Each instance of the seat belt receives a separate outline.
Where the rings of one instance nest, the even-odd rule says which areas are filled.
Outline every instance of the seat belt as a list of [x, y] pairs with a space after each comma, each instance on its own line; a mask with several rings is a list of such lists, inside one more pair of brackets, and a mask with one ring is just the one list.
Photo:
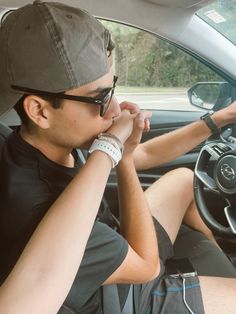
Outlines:
[[58, 312], [56, 313], [59, 314], [75, 314], [78, 312], [76, 312], [68, 307], [69, 306], [63, 305], [62, 306]]
[[118, 293], [117, 285], [113, 284], [115, 285], [105, 285], [102, 287], [103, 303], [103, 314], [121, 314], [120, 301]]
[[[102, 288], [103, 309], [103, 314], [121, 314], [121, 312], [120, 301], [118, 292], [117, 285], [103, 285]], [[86, 159], [84, 153], [84, 152], [79, 149], [77, 149], [78, 156], [82, 165], [86, 164]], [[104, 212], [105, 213], [109, 207], [108, 203], [107, 202], [103, 196], [102, 202], [105, 209]], [[119, 221], [112, 215], [116, 224], [119, 225]]]
[[122, 314], [131, 314], [135, 313], [134, 308], [134, 297], [133, 292], [134, 294], [134, 288], [133, 284], [131, 284], [129, 290], [124, 306], [122, 312]]

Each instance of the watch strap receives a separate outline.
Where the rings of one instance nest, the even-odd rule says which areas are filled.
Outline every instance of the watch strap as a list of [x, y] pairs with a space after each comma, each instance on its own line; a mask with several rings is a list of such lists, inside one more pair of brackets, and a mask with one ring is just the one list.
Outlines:
[[112, 168], [113, 168], [118, 164], [122, 157], [122, 154], [120, 149], [118, 149], [113, 145], [107, 141], [98, 139], [95, 139], [92, 145], [89, 150], [90, 155], [94, 151], [98, 150], [103, 152], [107, 154], [111, 160], [112, 162]]
[[204, 121], [213, 134], [219, 134], [221, 131], [220, 127], [219, 129], [218, 127], [211, 117], [211, 116], [214, 112], [213, 111], [209, 111], [209, 112], [200, 117], [200, 119]]

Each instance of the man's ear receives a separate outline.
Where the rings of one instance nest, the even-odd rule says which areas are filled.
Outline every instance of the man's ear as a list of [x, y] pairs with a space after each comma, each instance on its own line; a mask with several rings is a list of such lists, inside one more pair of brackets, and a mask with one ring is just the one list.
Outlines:
[[50, 104], [45, 100], [37, 96], [33, 95], [28, 95], [24, 100], [23, 105], [24, 109], [30, 120], [40, 127], [41, 128], [46, 129], [50, 127], [49, 118], [49, 108]]

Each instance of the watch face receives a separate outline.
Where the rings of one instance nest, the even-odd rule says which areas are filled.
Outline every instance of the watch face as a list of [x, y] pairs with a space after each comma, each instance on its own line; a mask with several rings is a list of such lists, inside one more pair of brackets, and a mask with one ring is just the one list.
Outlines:
[[203, 120], [207, 117], [211, 115], [210, 112], [208, 112], [206, 113], [199, 118], [202, 120]]
[[211, 110], [209, 111], [202, 116], [201, 118], [205, 119], [203, 118], [210, 116], [214, 113], [214, 112], [215, 111]]

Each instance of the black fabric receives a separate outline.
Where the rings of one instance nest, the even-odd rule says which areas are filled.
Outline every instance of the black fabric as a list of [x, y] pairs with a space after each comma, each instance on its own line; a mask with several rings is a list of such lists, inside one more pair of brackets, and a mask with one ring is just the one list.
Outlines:
[[155, 282], [154, 286], [151, 293], [151, 301], [149, 306], [145, 311], [146, 314], [165, 314], [176, 313], [187, 314], [191, 313], [204, 314], [204, 310], [199, 280], [197, 276], [187, 276], [183, 275], [176, 277], [166, 275], [160, 280]]
[[68, 307], [65, 305], [63, 305], [60, 309], [57, 314], [76, 314], [76, 312], [72, 310]]
[[135, 295], [136, 313], [141, 314], [145, 313], [145, 312], [149, 306], [151, 301], [151, 297], [154, 284], [155, 284], [163, 279], [162, 278], [165, 272], [165, 264], [167, 260], [173, 257], [174, 253], [173, 246], [171, 241], [166, 231], [165, 230], [155, 218], [153, 218], [155, 228], [158, 241], [159, 252], [160, 258], [160, 272], [158, 277], [152, 281], [135, 287]]
[[[1, 175], [0, 186], [0, 201], [1, 205], [0, 212], [0, 250], [5, 254], [0, 258], [1, 280], [2, 281], [14, 265], [34, 230], [50, 206], [78, 171], [79, 166], [76, 162], [75, 168], [67, 168], [50, 161], [36, 149], [22, 140], [15, 130], [8, 138], [4, 144], [2, 151], [0, 162], [0, 171]], [[76, 160], [76, 151], [74, 153]]]
[[196, 270], [199, 276], [211, 276], [231, 278], [236, 278], [236, 269], [224, 253], [211, 241], [207, 239], [203, 234], [188, 227], [183, 225], [181, 228], [174, 245], [174, 253], [176, 258], [188, 257]]
[[4, 124], [0, 122], [0, 152], [1, 150], [3, 145], [7, 137], [9, 136], [12, 131], [9, 127], [5, 126]]
[[[102, 296], [103, 310], [103, 314], [121, 314], [121, 306], [119, 297], [118, 292], [117, 285], [115, 284], [111, 284], [113, 285], [104, 285], [102, 288], [103, 295]], [[130, 311], [128, 314], [134, 313]], [[132, 287], [132, 286], [133, 285], [129, 286]]]
[[86, 249], [81, 265], [70, 292], [65, 302], [69, 307], [84, 314], [91, 313], [100, 313], [102, 310], [102, 293], [101, 288], [102, 284], [121, 264], [127, 254], [127, 250], [128, 246], [126, 241], [116, 232], [109, 227], [102, 223], [96, 222], [89, 240]]
[[[0, 259], [1, 281], [8, 275], [18, 258], [34, 230], [50, 206], [79, 170], [79, 165], [77, 161], [77, 155], [75, 151], [73, 153], [75, 160], [75, 168], [70, 168], [64, 167], [51, 161], [42, 154], [36, 149], [24, 141], [17, 132], [13, 132], [6, 141], [3, 148], [0, 161], [0, 171], [1, 175], [0, 188], [0, 251], [3, 252]], [[116, 232], [100, 221], [96, 221], [90, 235], [81, 265], [71, 290], [66, 300], [66, 305], [80, 313], [89, 313], [93, 314], [101, 312], [101, 294], [100, 287], [105, 280], [117, 269], [124, 259], [127, 254], [128, 246], [127, 242]]]
[[[137, 314], [152, 314], [189, 313], [188, 305], [193, 312], [194, 313], [203, 314], [204, 310], [200, 287], [199, 281], [197, 275], [193, 275], [190, 277], [183, 278], [183, 277], [174, 278], [168, 274], [166, 265], [171, 261], [174, 255], [174, 248], [168, 235], [162, 226], [154, 218], [154, 222], [158, 238], [159, 250], [161, 261], [161, 267], [159, 276], [152, 281], [145, 284], [141, 285], [141, 289], [136, 292], [140, 294], [139, 299], [139, 305], [136, 311]], [[183, 294], [185, 290], [187, 306], [184, 302]], [[181, 234], [186, 233], [181, 230]]]

